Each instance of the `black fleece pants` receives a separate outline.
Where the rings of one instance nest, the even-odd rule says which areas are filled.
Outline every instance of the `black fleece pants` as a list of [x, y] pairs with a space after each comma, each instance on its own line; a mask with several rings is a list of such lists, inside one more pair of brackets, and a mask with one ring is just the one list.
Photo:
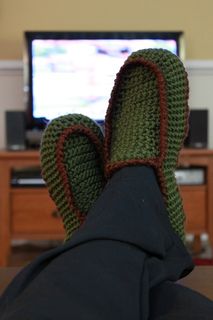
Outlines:
[[187, 274], [193, 269], [191, 258], [181, 241], [171, 228], [162, 196], [157, 181], [154, 170], [145, 166], [123, 168], [115, 173], [90, 211], [84, 224], [73, 236], [70, 241], [57, 248], [43, 254], [19, 273], [6, 290], [0, 300], [0, 320], [23, 320], [63, 319], [86, 320], [140, 320], [213, 319], [213, 302], [201, 295], [174, 282]]

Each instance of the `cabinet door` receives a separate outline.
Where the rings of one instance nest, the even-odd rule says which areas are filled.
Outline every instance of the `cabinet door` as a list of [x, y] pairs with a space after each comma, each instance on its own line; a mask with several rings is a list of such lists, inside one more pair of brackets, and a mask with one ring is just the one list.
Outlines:
[[50, 198], [46, 189], [44, 188], [35, 189], [16, 188], [11, 191], [11, 223], [12, 233], [14, 238], [20, 237], [22, 238], [26, 235], [28, 239], [30, 238], [47, 239], [64, 238], [65, 234], [61, 218], [58, 216], [57, 211], [53, 202]]
[[190, 233], [199, 234], [206, 231], [207, 225], [207, 189], [205, 185], [203, 186], [181, 186], [180, 190], [183, 201], [183, 204], [186, 216], [186, 231]]

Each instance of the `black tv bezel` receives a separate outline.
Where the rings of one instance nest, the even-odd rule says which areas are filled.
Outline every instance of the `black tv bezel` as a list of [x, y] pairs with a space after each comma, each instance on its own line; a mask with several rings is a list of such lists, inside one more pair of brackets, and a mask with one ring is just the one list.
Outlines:
[[27, 129], [31, 129], [36, 128], [43, 129], [46, 125], [48, 119], [42, 118], [33, 118], [33, 102], [32, 79], [32, 41], [36, 39], [164, 39], [162, 40], [170, 39], [174, 39], [177, 44], [177, 54], [183, 61], [184, 57], [184, 43], [183, 39], [184, 35], [183, 31], [24, 31], [24, 52], [23, 56], [24, 68], [24, 89], [26, 109]]

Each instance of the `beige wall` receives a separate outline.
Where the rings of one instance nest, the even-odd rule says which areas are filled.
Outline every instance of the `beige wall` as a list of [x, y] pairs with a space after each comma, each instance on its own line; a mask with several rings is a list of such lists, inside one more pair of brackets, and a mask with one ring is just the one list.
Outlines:
[[213, 21], [212, 17], [213, 7], [213, 0], [207, 0], [198, 1], [192, 0], [180, 0], [176, 1], [168, 0], [110, 0], [106, 1], [96, 0], [79, 0], [75, 1], [69, 0], [0, 0], [0, 60], [14, 60], [22, 58], [22, 51], [23, 41], [22, 36], [24, 30], [182, 30], [185, 32], [186, 48], [186, 59], [213, 59]]

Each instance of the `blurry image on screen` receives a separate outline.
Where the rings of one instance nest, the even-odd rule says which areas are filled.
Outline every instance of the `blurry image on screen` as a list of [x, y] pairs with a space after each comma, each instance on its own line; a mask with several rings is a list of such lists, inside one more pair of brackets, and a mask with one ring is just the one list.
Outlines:
[[175, 40], [147, 40], [143, 39], [133, 40], [118, 39], [78, 40], [63, 40], [35, 39], [32, 43], [32, 70], [33, 74], [32, 83], [33, 101], [34, 105], [33, 110], [33, 117], [38, 118], [44, 117], [49, 120], [58, 116], [70, 113], [80, 113], [88, 116], [96, 120], [103, 120], [104, 118], [116, 74], [118, 72], [124, 61], [133, 51], [146, 48], [164, 48], [169, 50], [175, 54], [178, 54]]

